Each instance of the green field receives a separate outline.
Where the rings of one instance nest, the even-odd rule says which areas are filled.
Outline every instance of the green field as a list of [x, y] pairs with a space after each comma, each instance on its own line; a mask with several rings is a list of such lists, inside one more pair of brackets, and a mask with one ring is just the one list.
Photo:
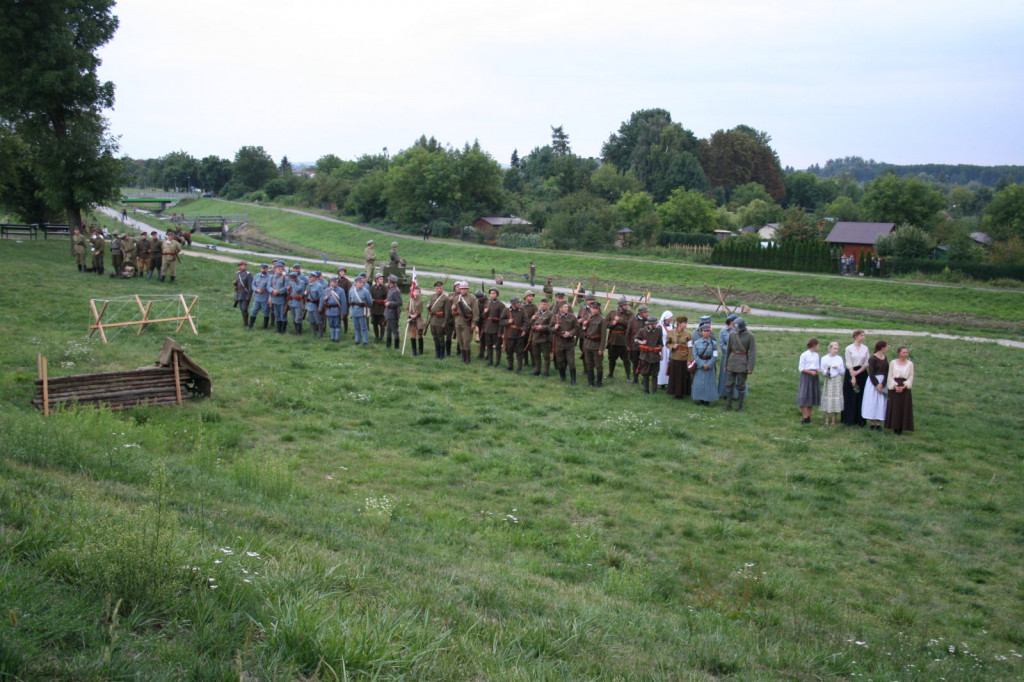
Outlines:
[[[1024, 352], [991, 344], [888, 336], [891, 346], [908, 341], [917, 367], [916, 432], [899, 437], [843, 427], [801, 426], [795, 403], [798, 358], [808, 334], [756, 331], [760, 358], [746, 412], [738, 414], [640, 393], [618, 375], [600, 390], [471, 365], [299, 337], [242, 331], [239, 313], [231, 307], [234, 266], [185, 256], [174, 287], [149, 280], [118, 281], [75, 272], [65, 242], [2, 242], [0, 281], [12, 294], [0, 323], [4, 338], [0, 425], [0, 647], [0, 679], [300, 680], [374, 679], [1017, 680], [1024, 676], [1024, 464], [1020, 444]], [[46, 419], [30, 407], [37, 351], [48, 358], [51, 376], [140, 367], [154, 361], [168, 329], [87, 341], [88, 299], [180, 292], [199, 295], [200, 334], [174, 336], [213, 377], [213, 397], [179, 407], [65, 411]], [[949, 289], [919, 288], [936, 315], [959, 306]], [[62, 282], [39, 297], [24, 290], [26, 273]], [[346, 227], [302, 227], [338, 231], [353, 249], [363, 235]], [[447, 245], [431, 243], [428, 252], [439, 261]]]

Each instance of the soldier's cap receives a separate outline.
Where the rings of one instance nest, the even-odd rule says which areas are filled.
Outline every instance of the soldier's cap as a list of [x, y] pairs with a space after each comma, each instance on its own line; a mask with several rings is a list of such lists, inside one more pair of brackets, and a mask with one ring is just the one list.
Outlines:
[[340, 278], [336, 275], [332, 275], [329, 279], [329, 281], [338, 281], [339, 279]]
[[536, 295], [534, 291], [528, 290], [527, 290], [524, 295], [524, 298], [530, 296], [534, 296]]
[[735, 320], [739, 317], [735, 314], [731, 314], [727, 316], [726, 321], [727, 323]]
[[638, 312], [649, 312], [649, 307], [646, 305], [640, 305], [638, 309]]
[[301, 267], [302, 267], [300, 263], [296, 263], [292, 265], [293, 270], [294, 269], [301, 269]]
[[239, 261], [237, 264], [239, 266], [246, 265], [248, 264], [244, 261]]
[[341, 267], [336, 271], [339, 273], [347, 273], [347, 269], [345, 267]]
[[284, 261], [279, 259], [275, 259], [273, 262], [274, 267], [280, 266], [284, 266], [285, 262]]
[[289, 274], [288, 272], [288, 277], [291, 277], [298, 278], [298, 273], [294, 272], [290, 272]]
[[269, 267], [270, 266], [266, 263], [261, 263], [259, 267], [262, 269], [268, 269]]
[[546, 298], [542, 298], [540, 301], [540, 303], [548, 303], [548, 299]]
[[488, 291], [488, 293], [494, 292], [500, 294], [499, 290], [495, 287], [491, 287]]
[[[436, 282], [432, 285], [435, 287], [439, 287], [437, 286], [443, 287], [444, 285], [445, 284], [441, 281], [434, 281]], [[458, 286], [458, 283], [455, 285]]]
[[368, 240], [367, 240], [366, 244], [369, 245], [373, 244], [374, 242], [374, 240], [372, 239]]
[[158, 234], [158, 232], [156, 231], [152, 231], [151, 234], [153, 236], [157, 236]]
[[509, 300], [511, 305], [512, 304], [519, 303], [521, 299], [517, 296], [513, 295]]
[[556, 298], [563, 298], [565, 297], [565, 293], [563, 292], [556, 292], [555, 295]]
[[621, 306], [619, 307], [628, 305], [628, 300], [627, 298], [623, 296], [618, 301], [618, 305]]
[[600, 303], [595, 300], [589, 303], [589, 307], [596, 308], [600, 309], [601, 305]]
[[702, 332], [706, 330], [709, 331], [711, 330], [711, 325], [708, 323], [701, 323], [697, 331]]
[[741, 317], [738, 317], [735, 323], [736, 329], [741, 332], [745, 331], [747, 327], [745, 320]]
[[485, 297], [485, 293], [481, 290], [479, 290], [473, 294], [478, 299], [484, 299]]
[[361, 278], [366, 279], [367, 277], [367, 273], [363, 272], [360, 272], [357, 276], [357, 278]]
[[388, 282], [393, 283], [397, 283], [398, 281], [398, 277], [392, 274], [388, 276]]
[[398, 247], [398, 243], [396, 242], [392, 242], [391, 245], [392, 248], [396, 248]]
[[585, 299], [587, 301], [591, 301], [596, 299], [595, 295], [593, 293], [590, 293], [586, 294]]
[[706, 324], [710, 325], [712, 319], [711, 315], [702, 315], [699, 319], [700, 324]]
[[383, 280], [384, 278], [383, 272], [375, 276], [375, 280]]

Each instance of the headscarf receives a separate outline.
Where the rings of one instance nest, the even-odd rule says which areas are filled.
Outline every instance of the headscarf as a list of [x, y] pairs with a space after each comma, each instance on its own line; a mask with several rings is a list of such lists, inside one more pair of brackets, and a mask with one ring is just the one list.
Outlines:
[[666, 320], [674, 318], [674, 316], [672, 312], [668, 310], [665, 310], [660, 317], [659, 324], [664, 330], [668, 331], [674, 328], [674, 325], [667, 324]]

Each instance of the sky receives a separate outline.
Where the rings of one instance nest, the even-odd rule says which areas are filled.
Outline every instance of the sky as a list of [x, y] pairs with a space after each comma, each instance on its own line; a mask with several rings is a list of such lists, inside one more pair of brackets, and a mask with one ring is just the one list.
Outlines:
[[114, 39], [100, 50], [100, 78], [116, 83], [116, 104], [107, 116], [124, 156], [153, 159], [174, 151], [232, 159], [241, 146], [261, 146], [277, 161], [312, 162], [329, 153], [348, 160], [387, 149], [393, 155], [424, 135], [457, 147], [476, 141], [501, 164], [551, 142], [551, 126], [563, 126], [575, 154], [598, 157], [603, 143], [638, 109], [662, 108], [701, 139], [743, 123], [768, 134], [783, 165], [799, 169], [849, 155], [899, 164], [930, 163], [1024, 166], [1024, 2], [997, 0], [962, 2], [903, 0], [655, 0], [630, 3], [601, 0], [436, 0], [432, 2], [324, 0], [120, 0], [113, 10], [121, 22]]

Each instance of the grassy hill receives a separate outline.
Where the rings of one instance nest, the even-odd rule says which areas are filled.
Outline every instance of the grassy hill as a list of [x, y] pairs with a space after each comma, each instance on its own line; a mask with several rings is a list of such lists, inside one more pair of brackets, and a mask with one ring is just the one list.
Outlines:
[[[599, 390], [472, 365], [300, 337], [245, 330], [231, 303], [234, 266], [184, 256], [176, 285], [107, 279], [75, 272], [65, 242], [0, 241], [0, 283], [6, 291], [0, 383], [0, 601], [0, 679], [681, 679], [783, 679], [1016, 680], [1024, 676], [1024, 503], [1024, 469], [1020, 445], [1022, 350], [936, 339], [911, 339], [918, 431], [901, 436], [800, 423], [795, 398], [804, 334], [756, 330], [760, 358], [746, 412], [737, 414], [640, 393], [618, 375]], [[153, 328], [139, 337], [124, 331], [106, 344], [87, 339], [89, 299], [180, 293], [199, 294], [200, 335], [174, 335], [213, 377], [213, 397], [178, 407], [146, 407], [120, 413], [80, 408], [44, 418], [30, 407], [37, 351], [48, 357], [51, 376], [137, 367], [154, 361], [168, 329]], [[961, 300], [949, 290], [921, 287], [913, 292], [937, 316], [957, 311]], [[350, 228], [303, 224], [301, 231], [337, 231], [339, 251], [360, 247], [364, 235]], [[813, 288], [819, 279], [758, 274], [772, 287]], [[442, 263], [447, 245], [431, 243], [414, 262]], [[642, 267], [600, 260], [605, 269]], [[46, 277], [36, 292], [25, 281]]]

